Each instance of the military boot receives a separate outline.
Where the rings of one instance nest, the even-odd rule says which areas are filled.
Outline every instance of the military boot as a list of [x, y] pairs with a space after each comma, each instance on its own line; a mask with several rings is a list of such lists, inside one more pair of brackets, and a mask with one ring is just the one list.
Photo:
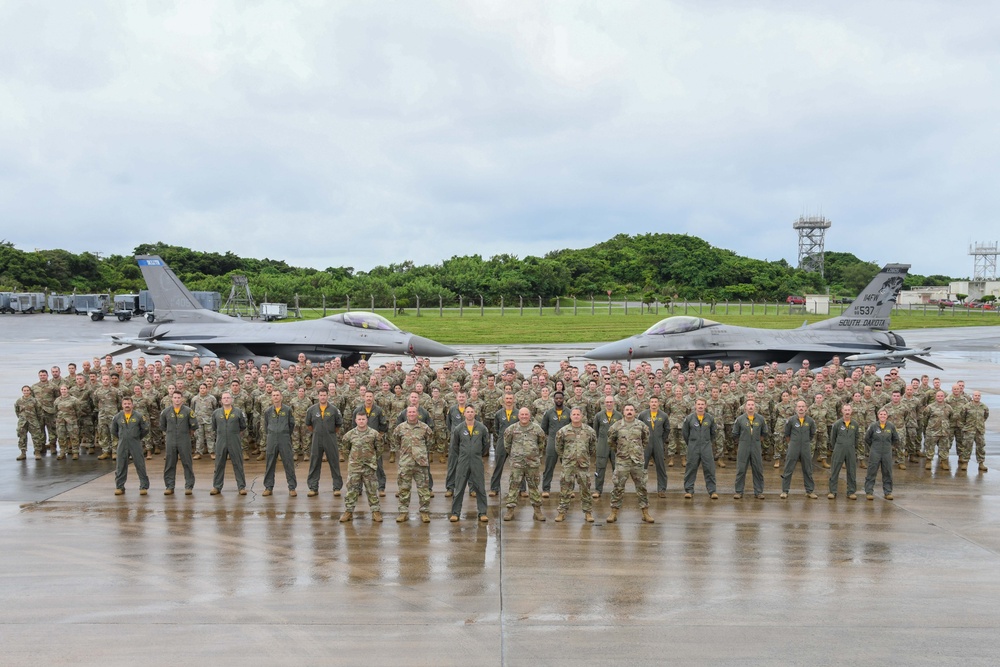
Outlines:
[[907, 468], [905, 461], [901, 461], [898, 465], [898, 468], [901, 470], [906, 470]]
[[650, 523], [654, 523], [654, 520], [648, 512], [648, 508], [642, 508], [642, 518], [643, 522]]
[[820, 457], [819, 461], [821, 466], [825, 469], [829, 469], [831, 467], [827, 460], [825, 456], [824, 457]]
[[20, 450], [20, 452], [17, 458], [15, 459], [18, 461], [24, 461], [26, 458], [26, 450]]
[[948, 471], [950, 471], [950, 467], [949, 463], [947, 459], [944, 459], [940, 461], [940, 466], [941, 470]]
[[430, 521], [430, 514], [427, 512], [420, 512], [420, 516], [422, 523], [429, 523]]
[[541, 507], [534, 507], [533, 520], [543, 522], [547, 519], [542, 512]]
[[566, 515], [562, 512], [558, 512], [556, 517], [555, 518], [555, 522], [561, 522], [565, 521]]
[[673, 456], [669, 456], [667, 462], [667, 466], [670, 467], [674, 467], [675, 464]]
[[373, 512], [372, 513], [372, 521], [378, 523], [380, 523], [384, 520], [380, 511], [375, 511]]
[[400, 512], [396, 519], [396, 523], [401, 523], [406, 522], [410, 519], [408, 513], [404, 513]]
[[396, 460], [396, 456], [395, 452], [390, 452], [389, 461], [389, 463], [394, 463]]
[[607, 523], [613, 523], [617, 521], [618, 515], [618, 510], [613, 508], [612, 508], [609, 515], [606, 520]]
[[930, 457], [926, 459], [925, 464], [925, 470], [931, 470], [932, 468], [932, 457], [931, 459]]
[[505, 521], [509, 521], [514, 518], [515, 508], [511, 507], [508, 507], [503, 515], [502, 520]]
[[594, 522], [594, 518], [592, 512], [586, 512], [584, 513], [585, 521], [588, 523], [592, 523]]
[[344, 511], [340, 517], [339, 522], [344, 523], [351, 522], [353, 519], [353, 512], [349, 511]]
[[681, 459], [681, 467], [686, 467], [687, 460], [686, 456], [682, 456]]
[[721, 457], [716, 460], [718, 468], [726, 468], [727, 466], [723, 458]]
[[979, 472], [986, 472], [988, 471], [988, 467], [986, 466], [985, 462], [980, 462], [978, 466], [978, 467]]
[[962, 471], [966, 471], [968, 466], [968, 462], [964, 461], [960, 461], [959, 464], [959, 470]]
[[110, 454], [106, 452], [102, 452], [102, 454], [98, 456], [98, 460], [106, 460], [110, 458]]

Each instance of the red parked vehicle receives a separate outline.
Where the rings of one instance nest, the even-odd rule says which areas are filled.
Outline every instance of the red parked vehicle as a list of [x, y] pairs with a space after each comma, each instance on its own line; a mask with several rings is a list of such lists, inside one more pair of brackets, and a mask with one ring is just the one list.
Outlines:
[[791, 295], [787, 297], [786, 302], [793, 305], [805, 305], [806, 301], [804, 297], [795, 295]]

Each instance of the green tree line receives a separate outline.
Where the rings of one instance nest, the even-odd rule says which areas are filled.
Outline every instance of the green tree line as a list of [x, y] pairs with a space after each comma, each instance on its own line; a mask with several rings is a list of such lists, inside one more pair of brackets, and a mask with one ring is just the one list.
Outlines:
[[[358, 307], [367, 307], [373, 295], [377, 306], [387, 307], [395, 294], [399, 307], [412, 306], [417, 298], [427, 306], [437, 305], [439, 297], [448, 305], [455, 305], [461, 297], [465, 303], [496, 305], [503, 298], [511, 306], [522, 296], [528, 303], [562, 297], [605, 300], [610, 290], [613, 298], [665, 302], [675, 300], [730, 301], [783, 301], [788, 295], [829, 292], [836, 296], [854, 296], [869, 282], [881, 266], [848, 253], [827, 252], [825, 277], [796, 269], [783, 260], [768, 261], [744, 257], [690, 235], [652, 233], [633, 236], [622, 234], [585, 249], [554, 250], [542, 257], [501, 254], [485, 259], [480, 255], [455, 256], [433, 265], [415, 265], [411, 260], [358, 272], [352, 267], [307, 268], [290, 266], [281, 260], [244, 258], [232, 253], [202, 252], [160, 242], [136, 246], [134, 254], [159, 254], [191, 290], [229, 292], [232, 273], [246, 274], [256, 299], [291, 303], [297, 293], [303, 306], [317, 306], [325, 295], [328, 305], [339, 308], [349, 296]], [[133, 256], [112, 255], [100, 258], [89, 252], [74, 254], [61, 249], [24, 251], [6, 241], [0, 242], [0, 291], [101, 292], [134, 292], [146, 287]], [[905, 286], [947, 284], [951, 277], [909, 274]]]

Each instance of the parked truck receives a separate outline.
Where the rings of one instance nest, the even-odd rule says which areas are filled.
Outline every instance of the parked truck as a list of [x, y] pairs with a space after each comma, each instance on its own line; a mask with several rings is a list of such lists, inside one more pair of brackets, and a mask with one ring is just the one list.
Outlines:
[[46, 306], [45, 293], [15, 293], [11, 295], [9, 303], [10, 312], [31, 314], [37, 312], [44, 313]]
[[100, 321], [111, 312], [111, 304], [112, 302], [110, 294], [105, 293], [103, 294], [78, 294], [74, 295], [74, 308], [77, 315], [88, 315], [94, 321]]
[[139, 294], [119, 294], [114, 296], [114, 313], [120, 322], [130, 320], [134, 314], [141, 314], [139, 303]]

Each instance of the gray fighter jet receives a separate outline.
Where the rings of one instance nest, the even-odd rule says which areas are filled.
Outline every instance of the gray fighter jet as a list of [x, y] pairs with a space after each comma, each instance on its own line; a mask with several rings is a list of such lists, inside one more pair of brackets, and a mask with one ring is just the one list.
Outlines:
[[677, 316], [664, 319], [641, 334], [597, 347], [583, 356], [597, 360], [625, 360], [669, 357], [684, 364], [692, 360], [700, 365], [713, 363], [717, 360], [727, 363], [750, 361], [753, 367], [777, 361], [784, 367], [800, 365], [804, 359], [814, 366], [825, 365], [838, 355], [843, 366], [903, 366], [908, 359], [936, 368], [940, 367], [922, 358], [930, 349], [907, 348], [901, 335], [889, 331], [891, 312], [910, 265], [890, 264], [884, 267], [841, 316], [791, 330], [775, 330], [726, 325], [701, 317]]
[[369, 312], [351, 311], [316, 320], [282, 324], [272, 324], [238, 319], [206, 309], [196, 299], [159, 256], [136, 256], [137, 260], [156, 307], [156, 324], [143, 328], [137, 337], [111, 336], [115, 344], [128, 346], [115, 354], [136, 350], [158, 355], [218, 357], [232, 361], [253, 359], [258, 365], [276, 357], [287, 362], [295, 362], [300, 352], [313, 362], [323, 362], [339, 356], [346, 366], [377, 353], [399, 355], [436, 357], [457, 355], [454, 349], [426, 338], [403, 331], [383, 317]]

